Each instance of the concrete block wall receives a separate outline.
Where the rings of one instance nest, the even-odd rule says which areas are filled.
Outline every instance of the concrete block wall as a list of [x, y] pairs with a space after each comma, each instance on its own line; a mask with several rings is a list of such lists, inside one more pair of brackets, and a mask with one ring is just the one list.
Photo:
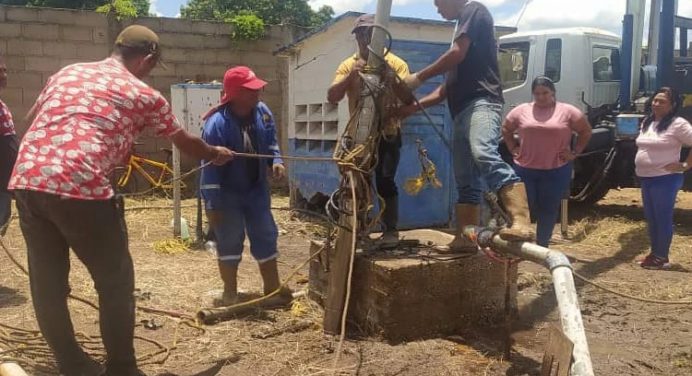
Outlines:
[[[156, 68], [146, 81], [170, 99], [170, 85], [191, 80], [198, 82], [221, 81], [226, 68], [236, 65], [249, 65], [259, 76], [269, 82], [263, 93], [263, 98], [276, 114], [280, 134], [286, 134], [284, 109], [287, 90], [286, 62], [271, 54], [274, 50], [292, 41], [293, 32], [290, 28], [275, 26], [267, 30], [267, 35], [259, 41], [243, 42], [231, 40], [232, 27], [223, 23], [164, 18], [141, 18], [120, 22], [97, 13], [88, 11], [0, 6], [0, 53], [4, 56], [9, 72], [9, 86], [0, 95], [10, 108], [16, 120], [18, 132], [23, 134], [28, 126], [22, 119], [35, 100], [48, 78], [61, 68], [72, 63], [99, 60], [109, 56], [116, 36], [123, 28], [131, 24], [145, 25], [159, 34], [164, 60], [169, 69]], [[145, 144], [137, 150], [147, 154], [156, 154], [160, 148], [170, 145], [167, 141], [144, 137]], [[194, 162], [187, 160], [186, 167]]]
[[86, 11], [0, 6], [0, 53], [4, 56], [9, 72], [8, 87], [0, 93], [0, 97], [5, 101], [13, 113], [18, 131], [23, 134], [28, 126], [22, 119], [33, 104], [48, 78], [62, 67], [78, 61], [94, 60], [105, 57], [110, 49], [108, 34], [108, 21], [104, 15]]

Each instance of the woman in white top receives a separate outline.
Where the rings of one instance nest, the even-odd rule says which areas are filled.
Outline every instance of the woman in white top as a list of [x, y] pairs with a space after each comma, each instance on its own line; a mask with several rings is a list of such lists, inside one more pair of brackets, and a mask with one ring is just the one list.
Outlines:
[[651, 253], [638, 263], [643, 267], [650, 269], [665, 269], [670, 267], [668, 255], [673, 233], [673, 211], [677, 193], [683, 185], [683, 173], [687, 171], [692, 163], [692, 152], [685, 161], [679, 162], [682, 145], [692, 146], [692, 125], [684, 118], [676, 116], [682, 102], [672, 88], [662, 87], [655, 93], [651, 105], [651, 113], [644, 119], [637, 142], [638, 150], [635, 161], [636, 173], [640, 180], [643, 204], [651, 245]]

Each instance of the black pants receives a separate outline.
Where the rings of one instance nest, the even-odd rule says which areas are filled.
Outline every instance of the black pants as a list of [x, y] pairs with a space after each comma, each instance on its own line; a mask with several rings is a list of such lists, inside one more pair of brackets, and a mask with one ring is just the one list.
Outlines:
[[4, 235], [4, 227], [11, 216], [11, 193], [6, 189], [17, 157], [18, 147], [18, 141], [16, 135], [9, 135], [7, 136], [0, 136], [0, 235]]
[[395, 180], [396, 173], [400, 159], [400, 150], [402, 143], [402, 139], [401, 132], [398, 132], [396, 136], [381, 137], [378, 149], [378, 163], [375, 170], [376, 188], [379, 195], [386, 199], [398, 196], [398, 192]]
[[41, 332], [54, 353], [62, 373], [72, 374], [89, 360], [77, 344], [67, 304], [67, 297], [70, 291], [68, 280], [70, 267], [69, 252], [70, 247], [87, 268], [94, 282], [98, 294], [100, 329], [107, 355], [106, 367], [109, 375], [123, 375], [134, 374], [136, 367], [133, 344], [135, 306], [133, 294], [134, 286], [134, 269], [128, 246], [127, 229], [124, 221], [121, 201], [115, 199], [103, 201], [64, 199], [56, 195], [29, 191], [15, 191], [22, 232], [27, 243], [31, 291], [36, 316]]

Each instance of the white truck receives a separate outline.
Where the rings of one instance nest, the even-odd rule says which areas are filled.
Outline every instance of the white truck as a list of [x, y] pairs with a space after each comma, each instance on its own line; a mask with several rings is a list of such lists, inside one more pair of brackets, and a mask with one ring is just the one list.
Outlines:
[[[587, 148], [574, 164], [574, 177], [570, 194], [572, 201], [590, 203], [600, 200], [611, 188], [639, 186], [634, 172], [635, 140], [639, 130], [638, 123], [647, 98], [659, 86], [672, 86], [687, 94], [682, 116], [692, 120], [692, 59], [687, 57], [687, 29], [692, 30], [692, 19], [676, 16], [670, 4], [674, 0], [664, 0], [661, 15], [661, 46], [648, 52], [659, 58], [655, 65], [640, 65], [643, 50], [632, 47], [641, 44], [642, 35], [636, 36], [642, 30], [643, 14], [626, 14], [622, 38], [610, 32], [592, 28], [579, 27], [515, 33], [499, 38], [499, 66], [504, 88], [505, 114], [518, 105], [532, 100], [531, 81], [538, 76], [547, 76], [555, 82], [558, 100], [577, 106], [585, 113], [593, 127], [593, 137]], [[674, 57], [673, 43], [675, 27], [681, 28], [679, 57]], [[685, 189], [692, 190], [692, 180], [688, 174]], [[508, 162], [511, 158], [505, 148], [500, 147], [504, 157]]]

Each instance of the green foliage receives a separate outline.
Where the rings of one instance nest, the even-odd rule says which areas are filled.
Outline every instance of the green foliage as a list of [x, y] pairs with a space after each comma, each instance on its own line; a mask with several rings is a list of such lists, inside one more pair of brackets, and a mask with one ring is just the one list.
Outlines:
[[[0, 4], [5, 5], [13, 5], [57, 8], [95, 10], [99, 8], [108, 7], [106, 12], [114, 6], [116, 13], [120, 10], [121, 14], [128, 17], [143, 16], [149, 15], [148, 11], [150, 6], [150, 0], [84, 0], [0, 0]], [[134, 15], [132, 15], [132, 9], [134, 9]]]
[[101, 6], [96, 9], [96, 12], [107, 14], [113, 14], [118, 21], [129, 18], [133, 18], [137, 16], [137, 10], [133, 4], [131, 0], [114, 0], [107, 4]]
[[264, 36], [265, 26], [264, 21], [251, 11], [243, 11], [238, 14], [225, 20], [226, 22], [231, 24], [234, 28], [233, 37], [234, 39], [247, 40], [254, 40], [259, 39]]
[[231, 20], [240, 15], [251, 13], [260, 19], [267, 25], [288, 24], [305, 27], [317, 27], [322, 25], [334, 16], [334, 10], [328, 6], [324, 6], [316, 12], [311, 9], [307, 0], [190, 0], [187, 5], [181, 7], [181, 17], [190, 19], [211, 20]]

